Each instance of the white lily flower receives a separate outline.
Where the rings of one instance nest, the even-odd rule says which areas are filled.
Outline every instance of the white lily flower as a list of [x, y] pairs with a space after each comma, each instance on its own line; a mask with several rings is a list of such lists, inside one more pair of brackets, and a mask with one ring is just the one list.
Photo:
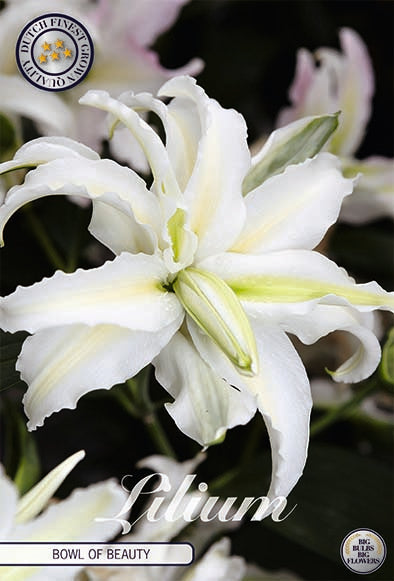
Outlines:
[[[0, 227], [24, 203], [48, 195], [72, 194], [91, 198], [93, 210], [89, 231], [117, 255], [99, 268], [67, 274], [60, 272], [28, 288], [20, 287], [1, 302], [1, 328], [12, 333], [23, 328], [33, 334], [23, 344], [17, 367], [29, 387], [24, 398], [29, 430], [41, 425], [46, 417], [63, 408], [74, 408], [80, 396], [94, 389], [107, 389], [128, 379], [152, 361], [156, 369], [156, 378], [175, 399], [165, 407], [181, 430], [205, 447], [223, 438], [228, 428], [248, 422], [258, 407], [267, 425], [273, 453], [273, 476], [268, 496], [287, 496], [299, 478], [306, 460], [311, 396], [305, 368], [285, 332], [293, 333], [308, 344], [337, 329], [348, 331], [359, 341], [356, 353], [332, 375], [338, 381], [359, 381], [373, 372], [381, 356], [378, 340], [365, 322], [378, 307], [394, 311], [394, 296], [374, 282], [357, 285], [338, 265], [312, 250], [337, 218], [343, 198], [351, 193], [354, 182], [341, 176], [338, 159], [326, 152], [280, 171], [242, 197], [242, 185], [253, 167], [247, 145], [245, 120], [235, 111], [223, 109], [187, 76], [169, 80], [160, 90], [160, 95], [174, 98], [167, 105], [147, 94], [125, 96], [128, 105], [100, 91], [90, 91], [80, 102], [109, 111], [112, 125], [120, 121], [128, 127], [147, 155], [154, 178], [151, 189], [132, 171], [109, 160], [94, 159], [94, 153], [64, 140], [43, 139], [26, 144], [11, 162], [0, 165], [0, 171], [26, 164], [42, 161], [38, 167], [27, 174], [24, 184], [10, 189], [0, 210]], [[166, 132], [166, 145], [132, 107], [154, 110], [161, 118]], [[69, 147], [69, 153], [64, 160], [61, 152]], [[284, 129], [292, 134], [294, 127]]]
[[[75, 466], [85, 455], [84, 451], [80, 451], [68, 458], [54, 469], [28, 492], [19, 499], [16, 487], [4, 473], [0, 465], [0, 540], [9, 542], [82, 541], [97, 542], [111, 540], [119, 531], [119, 525], [115, 522], [96, 522], [94, 518], [111, 514], [123, 505], [127, 496], [125, 491], [115, 481], [111, 480], [75, 490], [70, 497], [46, 507], [53, 494]], [[3, 566], [0, 569], [0, 578], [5, 581], [23, 581], [28, 580], [41, 581], [67, 579], [71, 580], [82, 567], [78, 566], [73, 567]]]
[[[279, 114], [276, 126], [280, 127], [305, 116], [341, 112], [339, 127], [328, 143], [326, 149], [341, 157], [344, 170], [347, 175], [361, 174], [353, 195], [346, 199], [341, 214], [341, 219], [351, 223], [362, 223], [378, 218], [388, 216], [394, 218], [394, 163], [392, 159], [374, 156], [361, 161], [353, 158], [363, 139], [371, 113], [374, 84], [374, 77], [372, 65], [366, 46], [358, 34], [353, 29], [343, 28], [339, 34], [342, 52], [329, 48], [319, 48], [314, 55], [305, 49], [298, 50], [295, 77], [289, 91], [291, 106], [283, 109]], [[315, 59], [319, 62], [319, 67], [315, 63]]]
[[[16, 67], [14, 53], [10, 50], [4, 50], [0, 55], [0, 73], [2, 89], [0, 100], [0, 110], [16, 121], [22, 115], [36, 121], [39, 132], [45, 135], [65, 135], [80, 140], [99, 151], [103, 140], [106, 136], [104, 117], [97, 111], [81, 111], [77, 100], [90, 88], [103, 88], [115, 96], [127, 90], [155, 92], [168, 79], [179, 74], [197, 75], [204, 65], [200, 59], [194, 59], [179, 70], [167, 70], [161, 66], [157, 54], [149, 49], [158, 36], [170, 28], [177, 18], [181, 9], [189, 0], [98, 0], [69, 0], [66, 5], [56, 4], [56, 13], [64, 13], [82, 22], [90, 32], [95, 46], [95, 60], [88, 77], [80, 84], [62, 94], [43, 91], [31, 86], [20, 74]], [[22, 6], [18, 0], [7, 0], [5, 8], [0, 12], [0, 36], [4, 46], [15, 47], [19, 34], [27, 22], [41, 15], [54, 12], [53, 2], [49, 0], [25, 0]], [[136, 163], [145, 168], [146, 162], [137, 145], [128, 132], [120, 130], [116, 135], [112, 144], [114, 154], [123, 160]]]

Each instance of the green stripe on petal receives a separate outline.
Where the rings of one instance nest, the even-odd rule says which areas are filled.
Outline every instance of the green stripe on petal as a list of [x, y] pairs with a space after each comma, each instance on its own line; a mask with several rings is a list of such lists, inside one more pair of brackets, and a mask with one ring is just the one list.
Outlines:
[[353, 305], [378, 307], [386, 306], [394, 309], [394, 296], [384, 291], [380, 293], [373, 291], [374, 286], [370, 283], [350, 286], [330, 283], [325, 281], [320, 281], [282, 276], [273, 276], [259, 275], [257, 276], [246, 276], [238, 279], [227, 279], [226, 281], [229, 286], [236, 294], [240, 300], [260, 302], [290, 303], [307, 301], [321, 298], [327, 295], [336, 295], [345, 299]]
[[178, 208], [168, 221], [167, 227], [168, 231], [172, 244], [173, 255], [175, 261], [179, 261], [181, 255], [181, 251], [184, 243], [185, 233], [184, 227], [185, 225], [185, 211], [180, 208]]
[[254, 335], [246, 315], [237, 297], [225, 282], [212, 273], [193, 268], [189, 268], [180, 272], [173, 285], [174, 291], [187, 312], [197, 324], [221, 349], [227, 356], [239, 369], [243, 374], [252, 375], [257, 372], [257, 363], [258, 359]]

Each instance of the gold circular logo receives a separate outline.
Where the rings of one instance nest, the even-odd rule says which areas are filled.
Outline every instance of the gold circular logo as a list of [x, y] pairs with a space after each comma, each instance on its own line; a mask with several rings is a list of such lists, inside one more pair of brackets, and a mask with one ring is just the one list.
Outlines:
[[49, 91], [62, 91], [73, 87], [84, 79], [92, 66], [94, 55], [94, 49], [91, 37], [85, 26], [74, 18], [65, 14], [56, 14], [45, 14], [27, 23], [19, 35], [16, 47], [16, 59], [18, 67], [25, 79], [38, 88]]
[[381, 567], [386, 557], [386, 546], [382, 537], [374, 531], [369, 529], [357, 529], [347, 534], [342, 542], [340, 552], [343, 563], [352, 571], [359, 574], [369, 574]]

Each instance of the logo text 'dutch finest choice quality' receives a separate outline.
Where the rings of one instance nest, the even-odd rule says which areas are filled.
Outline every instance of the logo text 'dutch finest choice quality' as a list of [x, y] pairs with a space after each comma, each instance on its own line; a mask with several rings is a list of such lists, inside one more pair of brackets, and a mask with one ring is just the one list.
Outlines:
[[16, 60], [20, 71], [25, 78], [37, 88], [49, 91], [62, 91], [73, 87], [84, 79], [92, 66], [94, 54], [93, 42], [88, 31], [84, 25], [72, 17], [64, 14], [45, 14], [27, 23], [19, 35], [16, 47]]

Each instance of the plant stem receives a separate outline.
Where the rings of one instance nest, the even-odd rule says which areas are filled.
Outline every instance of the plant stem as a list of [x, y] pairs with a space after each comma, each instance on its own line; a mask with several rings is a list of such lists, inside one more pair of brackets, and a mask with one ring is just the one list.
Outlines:
[[[135, 377], [127, 381], [126, 384], [128, 387], [128, 397], [124, 394], [125, 400], [124, 405], [125, 409], [135, 417], [142, 419], [152, 441], [155, 445], [160, 453], [172, 458], [176, 458], [176, 455], [171, 445], [155, 411], [155, 404], [150, 400], [149, 391], [150, 368], [147, 367]], [[131, 406], [125, 405], [127, 401]]]
[[140, 418], [140, 413], [138, 408], [134, 404], [128, 396], [119, 388], [112, 389], [113, 394], [124, 409], [126, 411], [131, 415], [136, 418]]
[[376, 376], [367, 381], [354, 393], [352, 398], [334, 409], [330, 410], [317, 420], [311, 424], [310, 435], [312, 437], [319, 433], [335, 422], [339, 419], [349, 415], [357, 409], [361, 401], [362, 401], [376, 389], [377, 383]]
[[230, 483], [234, 479], [239, 475], [242, 467], [238, 466], [227, 471], [222, 474], [212, 481], [209, 486], [210, 491], [219, 493], [223, 487]]
[[161, 453], [169, 457], [176, 459], [176, 456], [174, 450], [169, 442], [165, 433], [158, 419], [157, 415], [153, 412], [152, 412], [144, 417], [144, 423], [151, 438], [154, 443], [157, 447], [160, 452]]
[[65, 270], [65, 265], [63, 260], [58, 252], [54, 247], [42, 224], [39, 219], [35, 214], [31, 206], [27, 205], [22, 210], [32, 231], [51, 264], [57, 269]]

